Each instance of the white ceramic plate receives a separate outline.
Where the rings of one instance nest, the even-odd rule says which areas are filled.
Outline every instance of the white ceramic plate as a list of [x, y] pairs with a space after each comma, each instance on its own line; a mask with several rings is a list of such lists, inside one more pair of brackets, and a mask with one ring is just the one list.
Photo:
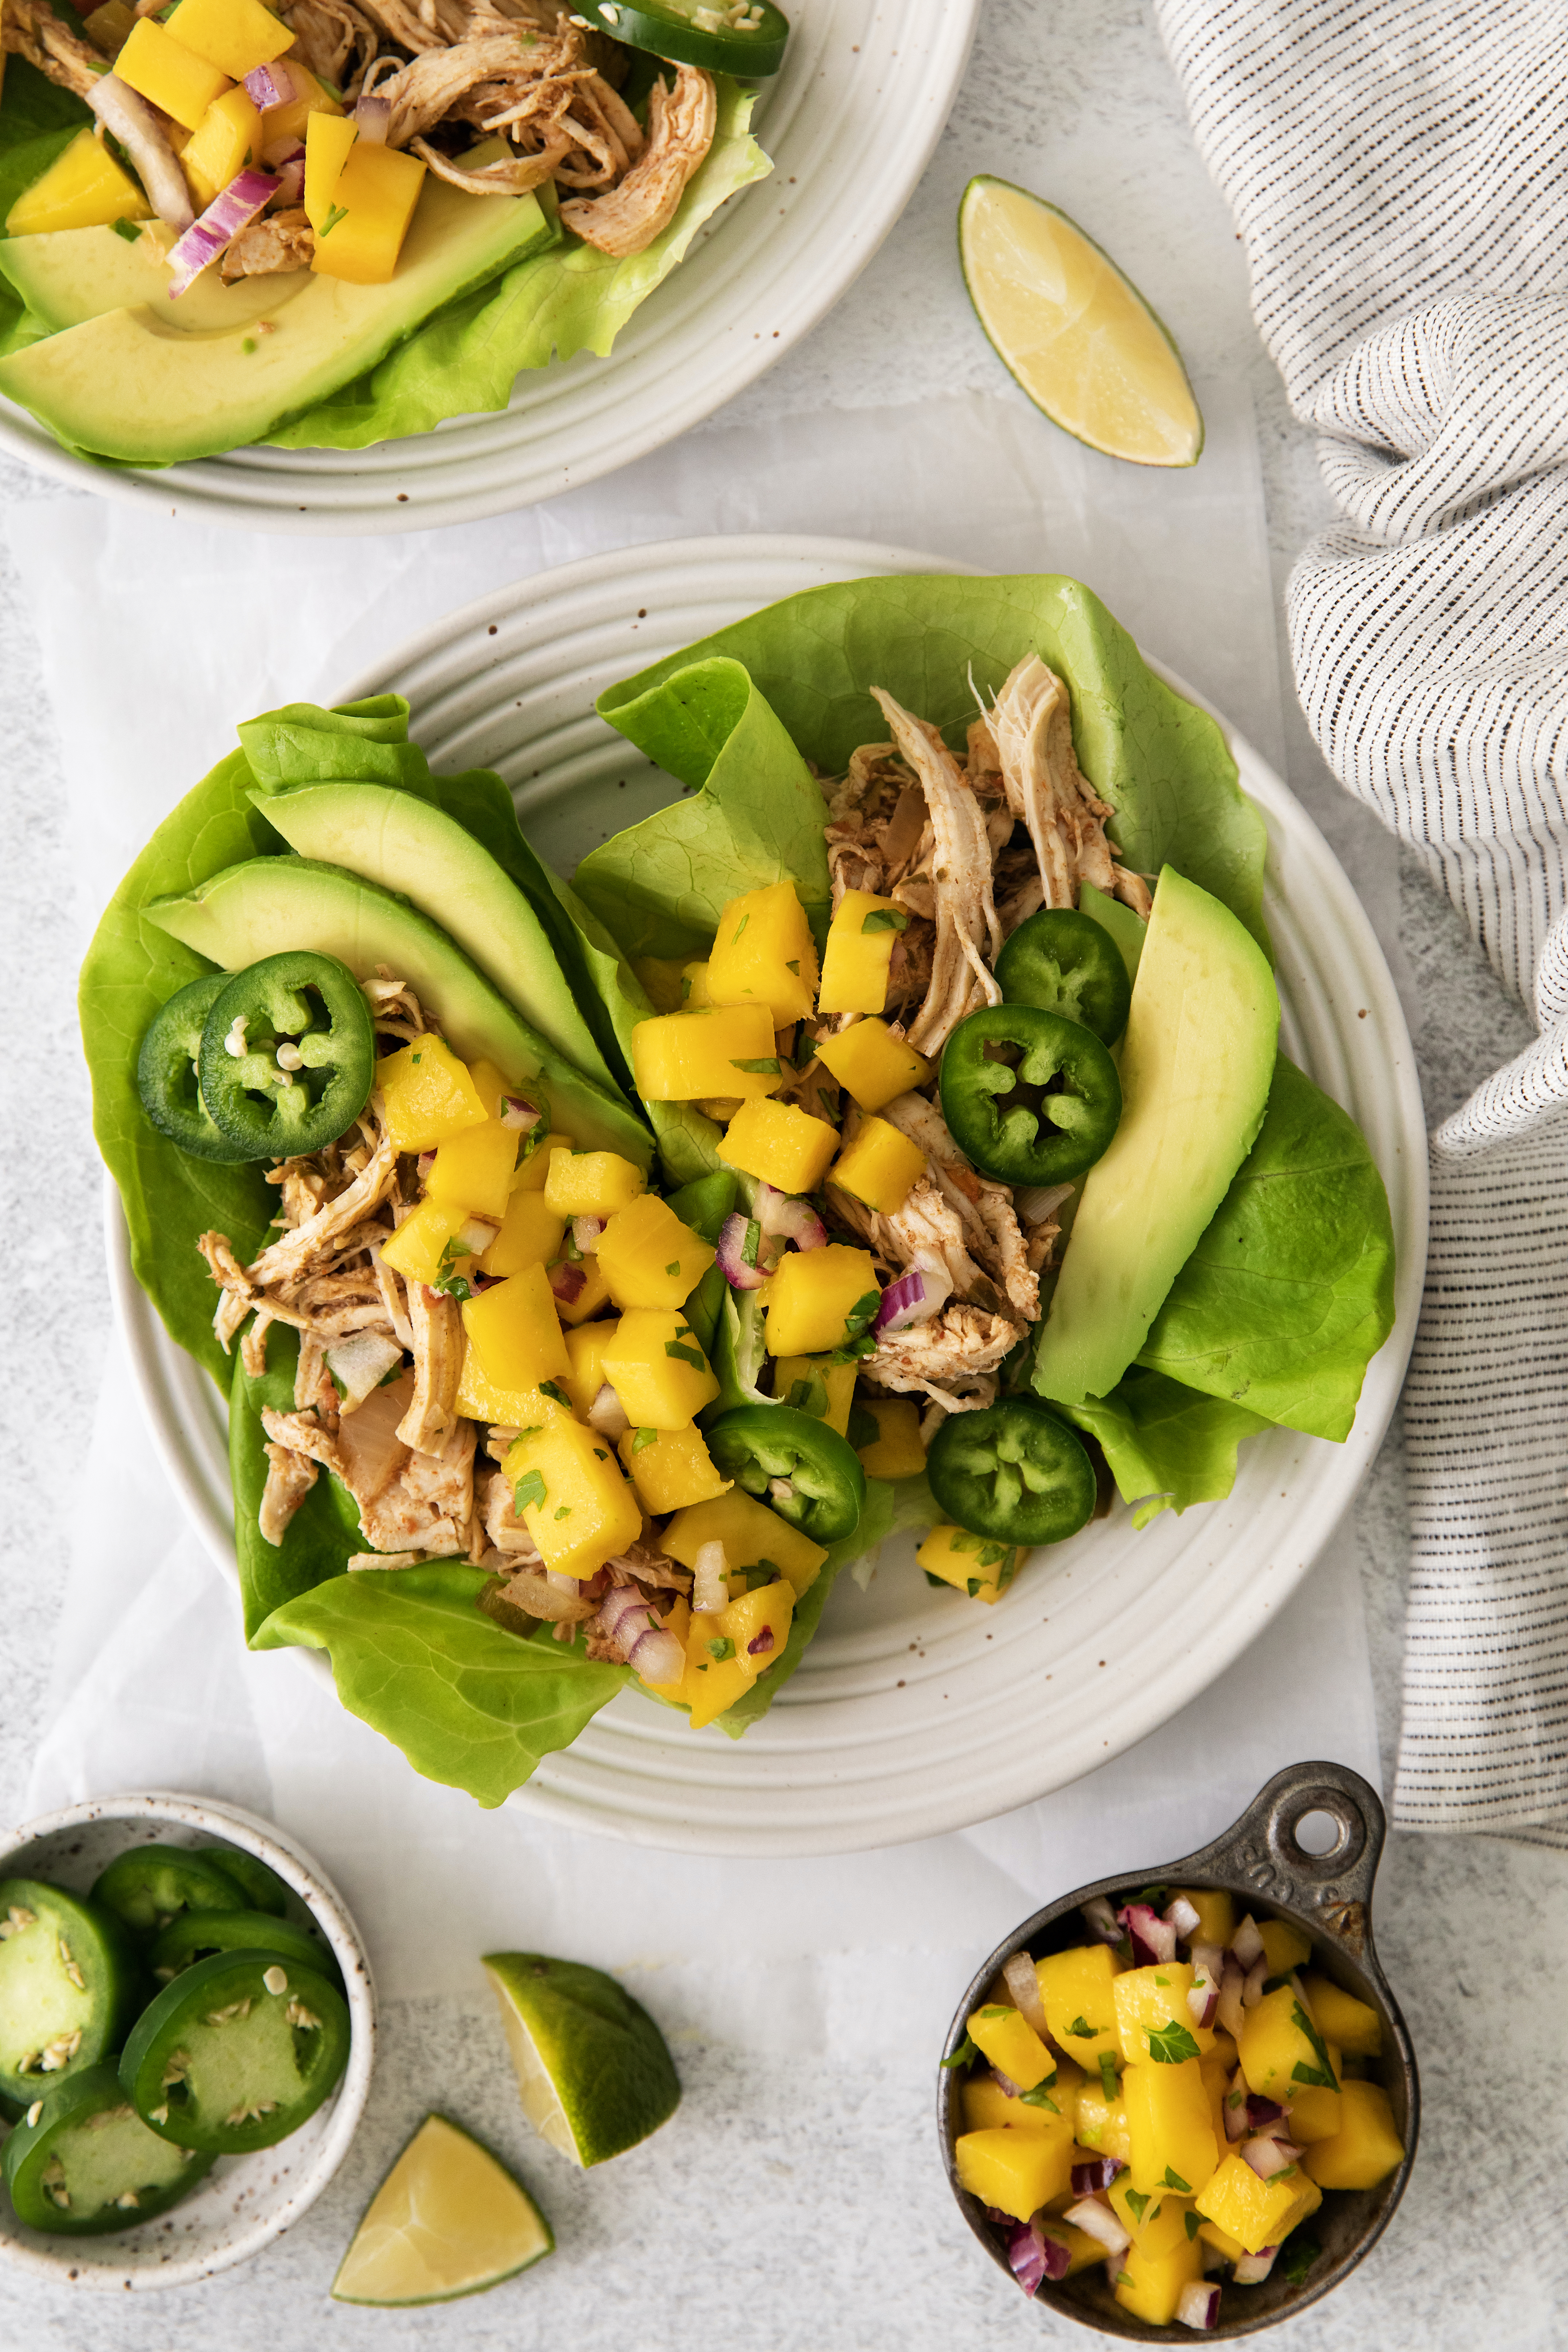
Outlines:
[[586, 355], [521, 376], [507, 411], [450, 421], [431, 433], [359, 451], [277, 449], [260, 446], [160, 471], [100, 466], [68, 454], [26, 412], [0, 399], [0, 447], [75, 487], [243, 529], [333, 536], [407, 530], [490, 517], [593, 480], [668, 442], [733, 397], [819, 321], [869, 260], [903, 211], [942, 130], [966, 66], [980, 0], [795, 0], [793, 35], [781, 75], [763, 88], [753, 123], [775, 171], [727, 203], [700, 234], [686, 259], [633, 318], [607, 360]]
[[[1265, 814], [1270, 839], [1265, 904], [1277, 950], [1284, 1045], [1362, 1125], [1389, 1190], [1399, 1255], [1397, 1328], [1370, 1369], [1354, 1431], [1342, 1447], [1277, 1429], [1247, 1442], [1233, 1496], [1134, 1533], [1125, 1510], [1036, 1559], [994, 1611], [933, 1593], [913, 1566], [913, 1538], [889, 1545], [867, 1592], [843, 1576], [805, 1661], [767, 1717], [741, 1740], [679, 1730], [655, 1704], [624, 1693], [511, 1801], [573, 1826], [685, 1850], [756, 1854], [855, 1850], [960, 1828], [1067, 1784], [1153, 1731], [1208, 1685], [1265, 1626], [1325, 1544], [1374, 1454], [1396, 1400], [1415, 1321], [1425, 1262], [1426, 1159], [1421, 1102], [1406, 1027], [1380, 948], [1349, 881], [1283, 782], [1228, 729], [1244, 787]], [[598, 839], [669, 800], [675, 788], [594, 714], [595, 696], [620, 677], [773, 600], [822, 583], [886, 572], [956, 569], [908, 551], [854, 542], [757, 538], [681, 541], [583, 562], [510, 587], [448, 619], [344, 688], [343, 698], [395, 688], [412, 702], [411, 731], [439, 768], [494, 767], [509, 781], [528, 834], [550, 862], [568, 871]], [[110, 1243], [118, 1300], [161, 1453], [216, 1558], [235, 1573], [222, 1406], [209, 1380], [170, 1340], [130, 1275], [118, 1201], [110, 1188]]]
[[152, 1842], [187, 1847], [221, 1843], [252, 1854], [279, 1874], [303, 1904], [333, 1951], [342, 1975], [353, 2032], [347, 2068], [332, 2095], [294, 2133], [272, 2147], [244, 2156], [219, 2158], [201, 2186], [170, 2212], [142, 2227], [98, 2236], [56, 2237], [32, 2230], [0, 2199], [0, 2261], [62, 2284], [120, 2293], [185, 2285], [241, 2263], [278, 2237], [315, 2201], [342, 2165], [365, 2107], [374, 2064], [376, 2027], [374, 1988], [363, 1940], [336, 1888], [310, 1854], [271, 1822], [217, 1800], [156, 1791], [114, 1795], [78, 1804], [0, 1834], [0, 1874], [39, 1877], [84, 1894], [110, 1859], [132, 1846]]

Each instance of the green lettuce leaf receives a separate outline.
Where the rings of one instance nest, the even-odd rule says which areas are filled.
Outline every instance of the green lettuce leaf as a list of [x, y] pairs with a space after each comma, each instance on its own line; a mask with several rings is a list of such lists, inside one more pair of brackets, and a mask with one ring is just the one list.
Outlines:
[[773, 168], [748, 132], [754, 95], [720, 77], [716, 134], [708, 154], [689, 184], [670, 225], [643, 253], [617, 261], [574, 239], [523, 261], [494, 281], [438, 311], [374, 370], [271, 435], [274, 446], [358, 448], [426, 431], [446, 418], [507, 407], [517, 374], [586, 351], [604, 358], [631, 315], [685, 256], [698, 232], [728, 198]]
[[590, 853], [577, 867], [574, 887], [631, 957], [677, 958], [707, 953], [723, 905], [737, 894], [787, 879], [795, 882], [818, 939], [825, 937], [831, 902], [821, 793], [795, 742], [741, 662], [723, 656], [686, 663], [678, 657], [645, 692], [617, 687], [600, 698], [599, 709], [620, 731], [696, 796], [676, 802]]
[[566, 1747], [630, 1677], [626, 1666], [591, 1663], [579, 1648], [554, 1642], [547, 1626], [525, 1639], [503, 1630], [476, 1607], [477, 1596], [494, 1580], [487, 1572], [455, 1561], [390, 1570], [363, 1570], [337, 1576], [280, 1604], [259, 1627], [252, 1645], [258, 1649], [300, 1644], [329, 1652], [340, 1703], [395, 1745], [423, 1777], [464, 1790], [485, 1807], [495, 1807], [529, 1779], [542, 1757]]
[[1221, 1499], [1231, 1492], [1237, 1473], [1238, 1443], [1268, 1425], [1262, 1417], [1229, 1402], [1200, 1394], [1159, 1373], [1133, 1368], [1108, 1397], [1056, 1408], [1068, 1419], [1094, 1436], [1104, 1452], [1122, 1501], [1134, 1506], [1133, 1523], [1140, 1529], [1168, 1507], [1180, 1513], [1194, 1503]]
[[246, 1638], [252, 1643], [273, 1610], [346, 1570], [347, 1559], [368, 1549], [352, 1497], [337, 1480], [322, 1471], [275, 1547], [261, 1535], [257, 1517], [268, 1471], [262, 1410], [292, 1412], [299, 1343], [295, 1330], [276, 1323], [268, 1330], [266, 1373], [258, 1380], [247, 1376], [237, 1348], [230, 1390], [228, 1450], [235, 1504], [235, 1538]]
[[[827, 774], [841, 773], [858, 745], [886, 739], [886, 724], [868, 690], [879, 685], [962, 748], [977, 692], [992, 695], [1023, 656], [1035, 650], [1070, 684], [1074, 741], [1082, 770], [1116, 814], [1110, 832], [1130, 866], [1152, 874], [1167, 862], [1231, 908], [1267, 950], [1261, 893], [1267, 836], [1261, 816], [1240, 792], [1235, 763], [1214, 720], [1153, 677], [1131, 638], [1087, 587], [1064, 577], [914, 575], [859, 581], [803, 592], [675, 654], [602, 695], [600, 712], [683, 782], [695, 786], [721, 696], [709, 686], [687, 717], [688, 687], [659, 702], [655, 691], [721, 658], [739, 662], [803, 755]], [[731, 855], [712, 804], [702, 802], [658, 817], [660, 856], [637, 859], [639, 945], [620, 937], [631, 954], [682, 955], [706, 949], [714, 924], [700, 929], [708, 902], [750, 884], [721, 885]], [[607, 875], [626, 876], [645, 824], [608, 844], [587, 862]], [[705, 869], [689, 915], [683, 851]], [[687, 818], [684, 833], [665, 824], [679, 814]]]
[[1263, 1127], [1219, 1209], [1172, 1286], [1138, 1359], [1138, 1364], [1275, 1423], [1339, 1442], [1350, 1433], [1367, 1365], [1394, 1327], [1394, 1247], [1386, 1192], [1364, 1139], [1352, 1119], [1281, 1055], [1277, 1062]]

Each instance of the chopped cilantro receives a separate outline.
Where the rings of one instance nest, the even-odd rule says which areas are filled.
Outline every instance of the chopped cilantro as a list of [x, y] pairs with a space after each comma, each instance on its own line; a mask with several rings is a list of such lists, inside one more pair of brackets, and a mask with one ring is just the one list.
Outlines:
[[1054, 2070], [1052, 2074], [1040, 2084], [1020, 2094], [1021, 2103], [1060, 2116], [1061, 2110], [1048, 2094], [1057, 2078]]
[[1120, 2095], [1120, 2087], [1114, 2055], [1109, 2052], [1100, 2052], [1098, 2062], [1101, 2079], [1102, 2095], [1108, 2103], [1114, 2104]]
[[609, 1457], [607, 1451], [595, 1446], [593, 1450], [595, 1458], [601, 1461], [607, 1461]]
[[1067, 2030], [1069, 2036], [1087, 2039], [1093, 2039], [1100, 2029], [1089, 2023], [1081, 2013], [1069, 2024]]
[[1192, 2194], [1191, 2185], [1178, 2175], [1168, 2164], [1163, 2178], [1163, 2185], [1173, 2189], [1183, 2194]]
[[326, 219], [317, 233], [318, 237], [323, 237], [331, 233], [347, 215], [347, 207], [333, 205], [331, 208]]
[[557, 1508], [553, 1515], [554, 1520], [558, 1523], [572, 1515], [572, 1507], [563, 1506]]
[[982, 2018], [987, 2019], [1009, 2017], [1016, 2013], [1012, 2005], [1003, 2004], [992, 2004], [983, 2009], [979, 2013]]
[[1131, 2287], [1134, 2284], [1131, 2274], [1123, 2269], [1118, 2273], [1116, 2282], [1117, 2285], [1126, 2285]]
[[957, 2049], [941, 2062], [942, 2069], [945, 2071], [971, 2064], [982, 2055], [967, 2032]]
[[752, 1268], [757, 1265], [762, 1234], [760, 1222], [753, 1219], [748, 1221], [742, 1246], [741, 1255], [742, 1262]]
[[749, 912], [742, 917], [732, 936], [731, 944], [737, 944], [749, 924], [750, 917]]
[[1199, 2056], [1199, 2046], [1191, 2032], [1174, 2019], [1170, 2019], [1163, 2028], [1149, 2028], [1147, 2037], [1150, 2056], [1156, 2063], [1177, 2064]]
[[1321, 2071], [1313, 2072], [1299, 2064], [1293, 2069], [1292, 2079], [1332, 2090], [1337, 2087], [1327, 2049], [1312, 2020], [1299, 1998], [1292, 2004], [1292, 2021], [1298, 2030], [1311, 2045]]
[[731, 1065], [744, 1074], [774, 1076], [781, 1076], [779, 1058], [775, 1055], [771, 1057], [761, 1057], [750, 1059], [731, 1058]]
[[1303, 2283], [1311, 2268], [1321, 2257], [1321, 2250], [1320, 2243], [1310, 2236], [1293, 2236], [1283, 2250], [1283, 2258], [1278, 2264], [1279, 2273], [1287, 2284], [1298, 2285]]
[[724, 1663], [733, 1658], [736, 1653], [733, 1640], [726, 1636], [710, 1640], [706, 1644], [709, 1654], [718, 1663]]
[[520, 1517], [526, 1506], [542, 1507], [547, 1498], [547, 1487], [542, 1473], [534, 1468], [517, 1480], [514, 1489], [514, 1510]]
[[1142, 2224], [1150, 2201], [1150, 2195], [1128, 2188], [1124, 2192], [1125, 2201], [1138, 2224]]
[[1171, 1981], [1169, 1978], [1163, 1974], [1156, 1973], [1154, 1979], [1155, 1984], [1162, 1987], [1168, 1987]]
[[570, 1411], [571, 1400], [567, 1392], [555, 1381], [548, 1380], [540, 1383], [540, 1392], [551, 1398], [555, 1402]]
[[798, 978], [800, 971], [800, 963], [799, 959], [787, 961], [785, 968]]
[[680, 1262], [679, 1258], [677, 1260], [667, 1265], [665, 1270], [667, 1276], [674, 1277], [679, 1276], [680, 1272]]
[[472, 1288], [468, 1280], [456, 1272], [458, 1262], [473, 1255], [458, 1236], [453, 1236], [445, 1245], [439, 1257], [437, 1280], [431, 1287], [460, 1302], [467, 1301], [472, 1295]]
[[638, 1428], [634, 1436], [632, 1449], [634, 1454], [657, 1443], [659, 1433], [658, 1430], [653, 1428]]
[[1184, 2217], [1187, 2238], [1190, 2242], [1195, 2239], [1200, 2225], [1198, 2213], [1194, 2210], [1189, 2210]]
[[666, 1357], [684, 1361], [700, 1372], [704, 1372], [709, 1369], [705, 1359], [699, 1348], [684, 1346], [678, 1340], [665, 1342], [664, 1350]]
[[901, 932], [909, 929], [910, 916], [906, 911], [894, 908], [875, 908], [866, 916], [861, 926], [862, 936], [888, 931]]
[[113, 233], [128, 242], [134, 242], [138, 240], [141, 233], [139, 225], [125, 219], [118, 219], [111, 224]]

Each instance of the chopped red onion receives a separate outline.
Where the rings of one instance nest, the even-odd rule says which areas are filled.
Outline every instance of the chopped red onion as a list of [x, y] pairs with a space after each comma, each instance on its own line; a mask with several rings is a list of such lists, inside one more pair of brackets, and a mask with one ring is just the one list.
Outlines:
[[784, 1193], [764, 1181], [758, 1185], [758, 1215], [764, 1236], [779, 1236], [793, 1243], [803, 1251], [826, 1244], [826, 1230], [807, 1200]]
[[1034, 1962], [1026, 1951], [1012, 1954], [1004, 1966], [1003, 1974], [1009, 1994], [1025, 2021], [1041, 2039], [1048, 2039], [1048, 2029]]
[[279, 182], [269, 174], [247, 166], [237, 174], [178, 239], [168, 257], [171, 278], [168, 299], [175, 300], [261, 211], [277, 191]]
[[723, 1542], [716, 1539], [699, 1545], [693, 1559], [693, 1577], [692, 1609], [699, 1613], [713, 1613], [728, 1605], [729, 1597], [727, 1553]]
[[496, 1238], [499, 1227], [495, 1221], [476, 1217], [466, 1219], [454, 1238], [460, 1243], [465, 1253], [477, 1255], [486, 1251]]
[[577, 1579], [560, 1571], [546, 1570], [546, 1582], [557, 1591], [581, 1597], [586, 1597], [586, 1586]]
[[1106, 1897], [1098, 1895], [1090, 1898], [1080, 1906], [1080, 1915], [1089, 1933], [1098, 1940], [1113, 1946], [1123, 1940], [1123, 1933], [1111, 1905]]
[[182, 168], [163, 132], [163, 119], [132, 86], [110, 72], [99, 76], [87, 94], [87, 101], [97, 118], [124, 148], [159, 218], [179, 233], [190, 229], [195, 215]]
[[1078, 2201], [1067, 2209], [1062, 2218], [1102, 2244], [1112, 2257], [1121, 2255], [1131, 2242], [1130, 2234], [1110, 2207], [1093, 2196]]
[[244, 87], [255, 105], [261, 110], [292, 103], [298, 98], [307, 94], [297, 87], [289, 66], [281, 58], [271, 63], [259, 66], [244, 77]]
[[421, 1184], [426, 1183], [435, 1164], [436, 1153], [434, 1149], [420, 1152], [416, 1163], [416, 1174]]
[[1022, 2095], [1019, 2086], [1009, 2077], [998, 2068], [993, 2065], [991, 2070], [993, 2078], [1005, 2095], [1010, 2098], [1018, 2098]]
[[1194, 1982], [1187, 1994], [1187, 2006], [1194, 2021], [1201, 2027], [1211, 2027], [1218, 2005], [1223, 1970], [1223, 1953], [1220, 1947], [1194, 1943], [1191, 1948], [1191, 1959], [1194, 1971]]
[[584, 1255], [593, 1254], [605, 1229], [607, 1219], [580, 1213], [572, 1219], [573, 1237], [575, 1247]]
[[1237, 2260], [1232, 2276], [1236, 2284], [1258, 2284], [1268, 2277], [1280, 2248], [1276, 2245], [1262, 2249], [1258, 2253], [1245, 2253]]
[[642, 1633], [626, 1654], [626, 1663], [647, 1683], [672, 1684], [681, 1681], [685, 1669], [685, 1652], [674, 1633], [655, 1623]]
[[1249, 1972], [1265, 1949], [1258, 1925], [1250, 1914], [1243, 1919], [1233, 1937], [1230, 1948], [1244, 1973]]
[[626, 1433], [632, 1424], [613, 1385], [606, 1382], [601, 1385], [586, 1415], [587, 1424], [600, 1433], [616, 1439]]
[[1226, 1952], [1224, 1957], [1216, 2016], [1218, 2025], [1235, 2040], [1239, 2040], [1244, 2028], [1243, 1991], [1246, 1981], [1245, 1974], [1232, 1953]]
[[325, 1363], [342, 1391], [341, 1410], [346, 1413], [353, 1412], [374, 1392], [388, 1371], [402, 1361], [403, 1348], [396, 1339], [373, 1330], [363, 1330], [332, 1343], [325, 1349]]
[[1026, 2295], [1034, 2296], [1047, 2275], [1043, 2238], [1037, 2231], [1032, 2223], [1009, 2221], [1008, 2265]]
[[771, 1653], [774, 1646], [775, 1639], [773, 1629], [765, 1624], [747, 1644], [747, 1655], [762, 1656]]
[[1266, 1957], [1260, 1955], [1248, 1971], [1242, 1989], [1241, 1997], [1244, 2009], [1255, 2008], [1264, 1997], [1263, 1988], [1268, 1978], [1268, 1965]]
[[530, 1131], [540, 1123], [542, 1114], [539, 1108], [525, 1098], [516, 1096], [502, 1096], [500, 1104], [500, 1123], [505, 1127], [523, 1132]]
[[362, 94], [356, 103], [353, 117], [360, 141], [367, 144], [384, 144], [387, 137], [391, 112], [391, 102], [388, 98], [374, 93]]
[[1149, 1905], [1139, 1903], [1127, 1906], [1118, 1916], [1132, 1944], [1134, 1967], [1141, 1967], [1173, 1963], [1175, 1957], [1176, 1936], [1174, 1931]]
[[1014, 1207], [1022, 1223], [1031, 1224], [1044, 1222], [1070, 1196], [1074, 1188], [1070, 1183], [1061, 1183], [1048, 1187], [1025, 1187], [1014, 1193]]
[[600, 1606], [597, 1622], [601, 1637], [644, 1679], [654, 1682], [674, 1682], [684, 1672], [684, 1653], [676, 1636], [658, 1623], [638, 1589], [631, 1584], [613, 1587]]
[[1251, 2128], [1248, 2108], [1248, 2096], [1244, 2074], [1238, 2065], [1226, 2091], [1223, 2106], [1227, 2141], [1235, 2144], [1244, 2138]]
[[877, 1335], [900, 1331], [928, 1318], [933, 1309], [927, 1305], [925, 1278], [921, 1272], [912, 1270], [888, 1286], [882, 1292], [873, 1328]]
[[570, 1306], [575, 1302], [585, 1286], [586, 1276], [582, 1265], [563, 1261], [549, 1267], [548, 1276], [552, 1295], [563, 1304]]
[[1299, 2161], [1302, 2149], [1289, 2141], [1260, 2134], [1247, 2138], [1240, 2145], [1239, 2154], [1261, 2179], [1268, 2180], [1289, 2169]]
[[301, 144], [281, 142], [275, 144], [288, 151], [279, 154], [265, 152], [262, 159], [267, 167], [276, 172], [279, 183], [279, 203], [280, 208], [299, 205], [302, 200], [305, 162], [305, 150]]
[[1045, 2263], [1045, 2276], [1055, 2284], [1067, 2277], [1071, 2263], [1070, 2249], [1065, 2242], [1058, 2238], [1037, 2221], [1030, 2227], [1038, 2233]]
[[1176, 2321], [1194, 2330], [1206, 2331], [1216, 2327], [1220, 2301], [1220, 2288], [1194, 2281], [1184, 2287], [1178, 2297], [1174, 2315]]
[[760, 1287], [766, 1278], [767, 1269], [759, 1264], [763, 1234], [760, 1222], [750, 1218], [738, 1210], [723, 1222], [717, 1246], [717, 1262], [728, 1284], [734, 1289], [750, 1290]]
[[1111, 2157], [1103, 2157], [1088, 2163], [1074, 2165], [1071, 2168], [1070, 2184], [1075, 2196], [1083, 2197], [1108, 2190], [1124, 2167], [1121, 2160]]
[[1256, 2130], [1285, 2119], [1289, 2111], [1284, 2105], [1256, 2095], [1248, 2094], [1246, 2100], [1247, 2118], [1250, 2126]]
[[1201, 1924], [1201, 1915], [1194, 1905], [1184, 1897], [1178, 1895], [1168, 1906], [1163, 1916], [1167, 1924], [1172, 1927], [1179, 1940], [1189, 1940]]

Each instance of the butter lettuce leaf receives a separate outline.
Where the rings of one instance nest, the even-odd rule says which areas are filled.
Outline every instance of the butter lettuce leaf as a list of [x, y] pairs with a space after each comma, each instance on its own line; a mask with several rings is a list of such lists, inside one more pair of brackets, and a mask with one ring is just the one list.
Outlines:
[[301, 1644], [328, 1652], [340, 1703], [397, 1747], [423, 1777], [466, 1790], [486, 1808], [497, 1806], [529, 1779], [543, 1757], [566, 1747], [630, 1677], [629, 1668], [589, 1661], [581, 1648], [555, 1643], [547, 1625], [524, 1639], [501, 1628], [478, 1609], [478, 1596], [495, 1580], [484, 1570], [453, 1561], [392, 1570], [360, 1570], [333, 1577], [275, 1608], [258, 1629], [252, 1646], [262, 1649]]
[[261, 1535], [257, 1517], [268, 1472], [262, 1410], [292, 1412], [299, 1343], [295, 1330], [276, 1323], [268, 1330], [266, 1371], [259, 1379], [247, 1374], [237, 1348], [230, 1388], [228, 1451], [235, 1505], [235, 1538], [246, 1639], [252, 1643], [272, 1611], [326, 1580], [344, 1573], [349, 1558], [368, 1549], [352, 1497], [334, 1477], [321, 1471], [276, 1546]]
[[[600, 713], [693, 790], [709, 781], [701, 762], [718, 755], [714, 721], [738, 704], [738, 688], [689, 677], [722, 659], [739, 663], [799, 751], [826, 774], [841, 773], [858, 745], [886, 740], [886, 723], [868, 689], [879, 685], [962, 747], [978, 693], [994, 695], [1020, 657], [1036, 651], [1070, 685], [1074, 744], [1083, 772], [1115, 814], [1109, 829], [1131, 866], [1153, 875], [1166, 862], [1230, 907], [1268, 950], [1261, 895], [1267, 836], [1262, 817], [1240, 791], [1235, 762], [1215, 721], [1153, 676], [1130, 637], [1088, 587], [1058, 574], [972, 577], [941, 574], [875, 578], [805, 591], [676, 653], [600, 696]], [[722, 851], [724, 807], [701, 800], [620, 835], [584, 863], [607, 875], [636, 875], [641, 944], [628, 942], [604, 905], [600, 908], [631, 954], [681, 955], [705, 950], [714, 924], [700, 931], [708, 902], [752, 885], [738, 879], [723, 889], [712, 861]], [[702, 868], [702, 885], [689, 902], [683, 853]], [[802, 867], [796, 878], [815, 887], [815, 868]]]
[[1350, 1433], [1367, 1364], [1394, 1328], [1394, 1246], [1386, 1192], [1364, 1139], [1351, 1118], [1282, 1055], [1279, 1057], [1259, 1135], [1207, 1229], [1174, 1280], [1137, 1363], [1271, 1422], [1338, 1442]]
[[1194, 1504], [1225, 1498], [1235, 1486], [1239, 1442], [1269, 1425], [1261, 1416], [1232, 1402], [1196, 1392], [1163, 1375], [1134, 1367], [1108, 1397], [1054, 1408], [1100, 1442], [1123, 1502], [1133, 1506], [1133, 1525], [1142, 1529], [1167, 1507], [1180, 1513]]

